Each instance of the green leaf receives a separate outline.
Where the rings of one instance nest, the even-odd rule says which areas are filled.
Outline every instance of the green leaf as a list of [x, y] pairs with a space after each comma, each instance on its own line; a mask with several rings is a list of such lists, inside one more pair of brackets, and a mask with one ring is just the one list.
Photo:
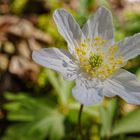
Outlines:
[[99, 0], [96, 2], [100, 5], [103, 5], [107, 7], [110, 7], [109, 2], [106, 0]]
[[69, 82], [64, 80], [60, 75], [58, 76], [57, 77], [56, 73], [50, 70], [48, 70], [48, 77], [50, 82], [54, 88], [58, 95], [59, 103], [62, 105], [66, 105], [68, 104], [68, 100], [70, 96], [68, 95], [70, 95], [73, 84], [73, 82]]
[[48, 132], [50, 132], [49, 136], [50, 140], [57, 140], [61, 139], [64, 135], [64, 127], [63, 122], [64, 118], [63, 115], [56, 111], [52, 112], [47, 118], [47, 122], [46, 125], [48, 125]]
[[118, 102], [117, 98], [112, 98], [114, 99], [111, 99], [107, 107], [108, 111], [108, 116], [110, 121], [109, 122], [109, 128], [111, 131], [112, 127], [113, 121], [117, 113], [118, 107]]
[[19, 124], [15, 124], [9, 127], [6, 132], [4, 136], [3, 135], [2, 140], [37, 140], [35, 139], [39, 140], [43, 140], [44, 138], [44, 137], [40, 132], [36, 131], [35, 131], [32, 133], [30, 133], [30, 129], [33, 124], [34, 123], [17, 123]]
[[36, 120], [36, 119], [41, 117], [41, 113], [47, 112], [45, 113], [47, 114], [50, 110], [50, 109], [45, 103], [38, 99], [38, 100], [28, 96], [22, 93], [20, 93], [17, 95], [15, 95], [11, 93], [5, 93], [5, 98], [9, 100], [9, 98], [11, 102], [6, 103], [3, 107], [8, 111], [7, 118], [12, 121], [27, 121]]
[[[97, 106], [99, 105], [90, 107], [88, 106], [89, 107], [84, 106], [83, 113], [87, 114], [93, 117], [99, 117], [99, 110], [98, 112], [99, 106]], [[79, 111], [80, 106], [79, 103], [71, 103], [70, 105], [69, 103], [69, 107], [72, 111], [73, 110]]]
[[101, 135], [103, 137], [110, 137], [111, 133], [112, 126], [114, 117], [115, 117], [116, 111], [118, 106], [117, 99], [115, 98], [113, 98], [108, 104], [106, 108], [105, 107], [101, 107], [100, 109], [101, 119], [102, 124]]
[[[91, 118], [95, 121], [93, 122], [99, 123], [99, 105], [94, 106], [96, 105], [92, 106], [84, 106], [83, 111], [82, 110], [83, 117], [82, 117], [84, 121], [84, 118], [85, 116], [89, 118]], [[77, 119], [80, 106], [81, 105], [77, 102], [78, 103], [72, 103], [68, 105], [69, 109], [69, 110], [68, 114], [67, 114], [70, 121], [74, 123], [77, 123]], [[87, 121], [86, 119], [85, 121]]]
[[116, 123], [113, 129], [112, 134], [113, 135], [118, 135], [124, 133], [136, 133], [140, 132], [140, 109], [138, 109], [136, 110], [132, 112], [131, 112], [120, 120], [116, 122]]
[[7, 118], [9, 119], [7, 120], [19, 122], [17, 124], [10, 126], [6, 132], [6, 134], [3, 138], [2, 140], [35, 140], [35, 139], [39, 140], [43, 140], [47, 137], [51, 140], [60, 140], [64, 135], [64, 125], [63, 120], [64, 122], [64, 117], [62, 113], [60, 113], [57, 109], [49, 107], [44, 101], [40, 99], [36, 99], [32, 97], [30, 97], [22, 93], [16, 94], [18, 95], [14, 95], [11, 93], [6, 93], [5, 96], [6, 98], [11, 100], [11, 102], [6, 103], [4, 106], [4, 108], [8, 111]]
[[78, 8], [80, 16], [82, 16], [83, 13], [84, 15], [88, 12], [86, 11], [92, 6], [90, 5], [94, 5], [95, 1], [96, 0], [80, 0], [79, 9]]
[[44, 133], [46, 137], [46, 135], [48, 136], [50, 140], [57, 140], [61, 139], [64, 135], [64, 126], [63, 124], [64, 116], [57, 111], [58, 110], [54, 110], [50, 112], [46, 115], [47, 116], [41, 119], [33, 125], [32, 126], [30, 130], [31, 132], [32, 133], [38, 130], [38, 131], [43, 132], [43, 135]]
[[138, 79], [140, 80], [140, 68], [139, 68], [136, 73]]

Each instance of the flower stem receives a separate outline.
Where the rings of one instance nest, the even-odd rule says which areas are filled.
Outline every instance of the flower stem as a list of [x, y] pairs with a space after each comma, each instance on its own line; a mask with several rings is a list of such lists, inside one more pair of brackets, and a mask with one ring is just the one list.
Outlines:
[[78, 117], [78, 124], [79, 132], [82, 139], [84, 136], [82, 130], [81, 119], [83, 107], [85, 105], [82, 104], [81, 103], [79, 112]]

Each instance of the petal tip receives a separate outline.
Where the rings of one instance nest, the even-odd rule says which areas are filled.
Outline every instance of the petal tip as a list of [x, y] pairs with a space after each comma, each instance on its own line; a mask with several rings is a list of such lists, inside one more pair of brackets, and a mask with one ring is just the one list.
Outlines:
[[101, 6], [96, 10], [102, 13], [108, 13], [111, 17], [112, 20], [112, 14], [110, 10], [109, 8], [108, 10], [108, 8], [104, 6]]
[[53, 13], [53, 18], [56, 19], [54, 18], [62, 13], [67, 13], [65, 9], [56, 9]]
[[110, 13], [110, 10], [106, 7], [102, 5], [103, 6], [101, 6], [97, 9], [100, 10], [109, 11]]

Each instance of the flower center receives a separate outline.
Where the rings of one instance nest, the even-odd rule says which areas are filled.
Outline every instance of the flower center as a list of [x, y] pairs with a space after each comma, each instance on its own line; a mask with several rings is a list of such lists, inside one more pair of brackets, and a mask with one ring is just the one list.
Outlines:
[[103, 40], [99, 37], [95, 37], [92, 43], [90, 38], [86, 41], [85, 39], [83, 43], [81, 43], [80, 47], [76, 48], [76, 53], [79, 59], [80, 65], [85, 71], [85, 72], [89, 73], [90, 77], [94, 77], [103, 79], [107, 78], [112, 75], [115, 71], [119, 69], [122, 64], [124, 63], [122, 57], [120, 56], [116, 56], [117, 50], [118, 50], [118, 46], [114, 45], [113, 46], [109, 46], [107, 49], [103, 49], [104, 45], [105, 47], [106, 40]]
[[92, 68], [99, 68], [103, 62], [103, 57], [101, 55], [97, 54], [95, 54], [91, 52], [90, 55], [89, 60], [88, 60], [90, 65], [91, 65]]

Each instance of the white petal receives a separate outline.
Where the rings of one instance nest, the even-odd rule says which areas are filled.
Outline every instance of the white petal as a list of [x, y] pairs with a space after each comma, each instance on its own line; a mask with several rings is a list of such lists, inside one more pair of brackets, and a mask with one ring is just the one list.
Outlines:
[[[113, 96], [117, 95], [124, 99], [127, 102], [133, 104], [140, 104], [140, 82], [137, 80], [135, 75], [125, 70], [121, 69], [119, 71], [114, 74], [111, 78], [105, 81], [104, 94], [106, 96]], [[108, 90], [108, 94], [107, 92]]]
[[61, 9], [60, 11], [60, 9], [55, 11], [53, 16], [54, 18], [54, 20], [57, 26], [59, 33], [64, 37], [68, 44], [69, 50], [71, 53], [72, 54], [76, 53], [75, 52], [75, 47], [79, 47], [80, 42], [82, 37], [82, 32], [79, 25], [76, 22], [72, 16], [64, 10]]
[[77, 71], [78, 67], [73, 61], [71, 58], [71, 55], [67, 52], [66, 52], [63, 50], [62, 50], [55, 48], [44, 48], [42, 49], [41, 49], [37, 51], [33, 51], [32, 57], [34, 61], [40, 64], [41, 65], [54, 70], [57, 71], [63, 75], [65, 79], [70, 80], [74, 80], [77, 76]]
[[76, 85], [73, 89], [72, 91], [73, 95], [77, 101], [84, 105], [90, 105], [98, 103], [102, 101], [102, 91], [103, 87], [98, 85], [97, 82], [96, 82], [92, 80], [88, 80], [84, 78], [79, 78], [77, 79], [76, 80]]
[[85, 35], [86, 36], [91, 39], [93, 39], [95, 37], [99, 36], [103, 39], [109, 40], [113, 40], [114, 36], [114, 33], [112, 21], [112, 16], [110, 11], [104, 7], [100, 7], [94, 15], [92, 15], [85, 25], [84, 25], [82, 30]]
[[125, 62], [128, 61], [128, 60], [133, 58], [140, 54], [140, 33], [137, 34], [133, 36], [129, 37], [128, 37], [123, 40], [119, 42], [118, 43], [119, 48], [118, 52], [118, 56], [119, 55], [123, 57]]

